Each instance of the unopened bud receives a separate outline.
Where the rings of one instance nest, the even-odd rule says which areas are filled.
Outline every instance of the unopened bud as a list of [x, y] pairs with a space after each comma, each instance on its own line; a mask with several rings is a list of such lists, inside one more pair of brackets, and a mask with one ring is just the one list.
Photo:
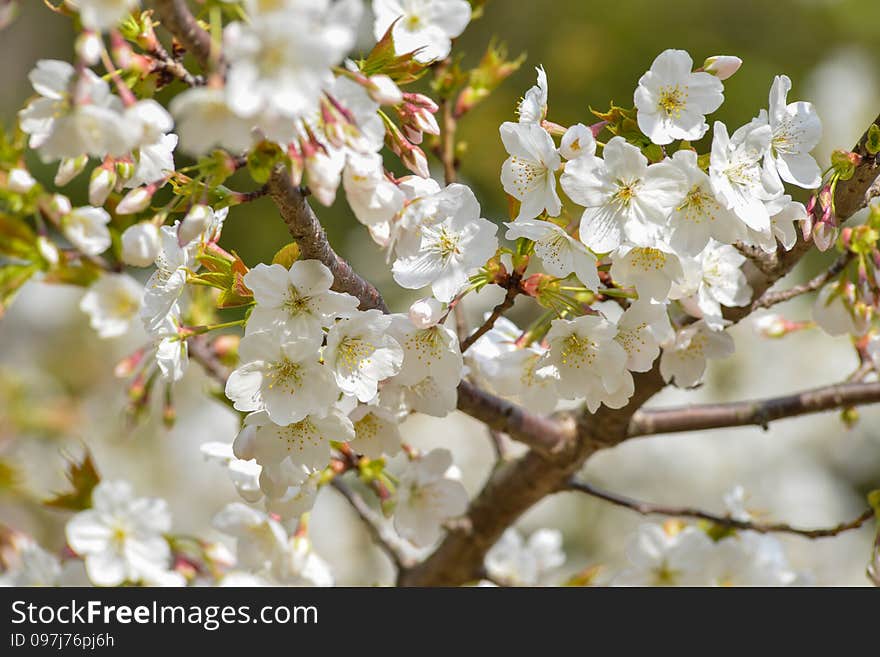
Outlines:
[[110, 165], [97, 167], [92, 173], [89, 186], [88, 195], [90, 205], [98, 207], [103, 206], [112, 190], [115, 186], [117, 179], [116, 173], [112, 164], [108, 164]]
[[57, 265], [60, 259], [60, 254], [57, 246], [46, 237], [40, 234], [37, 239], [37, 247], [40, 254], [49, 265], [53, 267]]
[[152, 221], [141, 221], [127, 228], [123, 233], [121, 239], [122, 248], [121, 259], [128, 265], [140, 267], [146, 267], [152, 265], [159, 253], [160, 247], [160, 236], [158, 227]]
[[10, 170], [7, 183], [9, 191], [20, 194], [24, 194], [31, 190], [36, 183], [36, 181], [26, 169], [18, 167]]
[[742, 61], [739, 57], [726, 55], [721, 55], [717, 56], [711, 56], [704, 61], [703, 70], [716, 76], [721, 80], [726, 80], [736, 73], [742, 65]]
[[380, 74], [370, 77], [368, 81], [367, 91], [372, 99], [381, 105], [395, 106], [403, 102], [403, 94], [397, 85], [389, 76]]
[[123, 181], [130, 179], [133, 175], [135, 170], [135, 164], [130, 158], [126, 158], [124, 159], [120, 159], [115, 162], [115, 170], [119, 179]]
[[70, 200], [65, 196], [58, 194], [54, 194], [49, 203], [49, 212], [52, 213], [55, 218], [60, 218], [69, 214], [72, 210], [72, 206]]
[[410, 307], [408, 315], [414, 326], [421, 329], [426, 329], [437, 324], [444, 314], [444, 304], [432, 297], [427, 297], [413, 303]]
[[178, 245], [185, 246], [194, 240], [207, 230], [213, 220], [214, 216], [213, 210], [208, 206], [201, 204], [196, 204], [190, 210], [179, 225], [178, 230]]
[[132, 375], [143, 360], [145, 354], [145, 350], [139, 349], [121, 360], [116, 364], [113, 371], [115, 376], [118, 378], [127, 378]]
[[104, 45], [99, 35], [93, 31], [87, 30], [82, 32], [76, 40], [75, 45], [75, 51], [77, 55], [86, 65], [91, 66], [96, 64], [100, 61], [101, 55]]
[[88, 162], [88, 156], [84, 155], [76, 158], [66, 158], [61, 160], [56, 174], [54, 180], [55, 186], [64, 186], [83, 171]]
[[140, 187], [133, 189], [126, 194], [116, 207], [116, 213], [120, 215], [135, 214], [142, 211], [148, 207], [154, 193], [154, 189], [149, 186], [145, 187]]

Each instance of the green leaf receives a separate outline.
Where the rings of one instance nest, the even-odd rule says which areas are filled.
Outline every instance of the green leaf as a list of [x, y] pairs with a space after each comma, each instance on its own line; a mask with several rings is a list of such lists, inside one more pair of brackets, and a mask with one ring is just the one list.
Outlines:
[[396, 54], [392, 31], [396, 23], [395, 20], [366, 58], [359, 61], [358, 65], [361, 72], [368, 77], [379, 74], [388, 75], [397, 85], [405, 85], [414, 82], [423, 76], [428, 70], [427, 66], [415, 60], [418, 50], [400, 55]]
[[299, 259], [300, 251], [298, 244], [294, 242], [291, 242], [277, 251], [272, 260], [272, 264], [280, 264], [287, 269], [291, 267], [293, 263]]
[[280, 147], [275, 143], [264, 140], [255, 146], [247, 155], [247, 164], [248, 170], [253, 180], [258, 183], [266, 183], [270, 176], [275, 165], [283, 158], [284, 154]]
[[880, 150], [880, 127], [876, 124], [872, 124], [868, 130], [865, 146], [868, 153], [875, 156]]
[[94, 464], [90, 451], [87, 448], [79, 462], [72, 458], [68, 459], [68, 465], [66, 476], [73, 490], [65, 493], [58, 493], [53, 497], [45, 501], [44, 505], [52, 508], [76, 511], [84, 510], [91, 507], [92, 492], [101, 479]]
[[487, 97], [508, 77], [518, 70], [527, 57], [525, 53], [512, 60], [508, 60], [508, 51], [505, 44], [497, 42], [493, 39], [490, 43], [478, 66], [470, 71], [467, 85], [460, 93], [456, 103], [456, 115], [461, 116]]
[[0, 316], [1, 318], [19, 290], [30, 278], [33, 274], [39, 271], [39, 266], [32, 263], [26, 264], [12, 264], [0, 266]]

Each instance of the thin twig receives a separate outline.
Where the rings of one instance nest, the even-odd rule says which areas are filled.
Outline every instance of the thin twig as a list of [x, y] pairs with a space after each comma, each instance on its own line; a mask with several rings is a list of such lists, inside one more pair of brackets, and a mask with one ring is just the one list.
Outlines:
[[656, 434], [681, 432], [730, 427], [756, 425], [766, 429], [771, 421], [853, 406], [880, 403], [880, 382], [853, 382], [827, 386], [780, 397], [732, 403], [695, 405], [672, 408], [639, 410], [632, 417], [627, 435], [631, 437]]
[[727, 528], [752, 531], [763, 534], [770, 533], [788, 533], [812, 539], [836, 536], [844, 532], [860, 528], [875, 515], [873, 509], [868, 509], [852, 520], [840, 523], [832, 527], [811, 529], [798, 528], [785, 523], [759, 523], [737, 519], [727, 515], [717, 515], [698, 509], [686, 507], [658, 505], [644, 502], [604, 490], [582, 482], [571, 481], [568, 488], [631, 510], [643, 515], [657, 515], [705, 520]]
[[855, 254], [848, 251], [840, 256], [828, 269], [804, 284], [794, 286], [788, 289], [779, 291], [767, 291], [750, 306], [752, 311], [763, 308], [767, 308], [805, 294], [818, 290], [844, 270]]
[[469, 336], [461, 342], [461, 352], [463, 353], [473, 345], [477, 340], [493, 328], [498, 319], [504, 315], [509, 309], [513, 307], [516, 297], [520, 292], [520, 277], [515, 273], [510, 276], [508, 282], [505, 297], [494, 309], [486, 321]]
[[348, 502], [362, 520], [374, 541], [388, 556], [398, 570], [403, 570], [411, 566], [412, 560], [406, 553], [406, 548], [401, 539], [388, 529], [382, 519], [375, 513], [361, 496], [352, 490], [337, 477], [333, 479], [331, 484]]

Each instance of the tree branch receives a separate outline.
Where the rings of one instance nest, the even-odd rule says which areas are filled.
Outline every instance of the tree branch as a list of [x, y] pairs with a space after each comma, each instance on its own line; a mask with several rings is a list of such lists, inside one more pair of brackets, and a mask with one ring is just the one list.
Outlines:
[[651, 504], [604, 490], [582, 482], [573, 481], [568, 485], [569, 490], [580, 492], [615, 505], [629, 509], [643, 515], [657, 515], [705, 520], [726, 528], [746, 530], [764, 534], [771, 533], [788, 533], [812, 539], [836, 536], [844, 532], [860, 528], [875, 515], [873, 510], [869, 508], [853, 520], [842, 522], [832, 527], [811, 529], [797, 528], [785, 523], [761, 523], [739, 520], [727, 515], [718, 515], [694, 508]]
[[210, 70], [214, 56], [211, 35], [201, 27], [191, 12], [185, 0], [154, 0], [153, 3], [162, 23], [169, 32], [196, 58], [203, 70]]
[[854, 256], [853, 252], [848, 251], [840, 256], [828, 269], [804, 284], [797, 285], [785, 290], [777, 291], [767, 291], [751, 304], [751, 311], [763, 308], [768, 308], [796, 297], [805, 294], [818, 290], [843, 271]]
[[387, 528], [380, 517], [375, 513], [361, 496], [349, 488], [346, 484], [337, 477], [332, 480], [332, 487], [343, 496], [362, 520], [373, 540], [388, 557], [399, 571], [407, 568], [412, 564], [412, 560], [407, 554], [407, 549], [403, 541]]
[[479, 338], [492, 329], [499, 318], [506, 312], [513, 307], [516, 297], [520, 292], [520, 276], [514, 272], [509, 278], [507, 282], [507, 287], [505, 298], [495, 307], [490, 315], [483, 324], [465, 339], [461, 343], [461, 352], [463, 353], [473, 345]]
[[674, 408], [639, 410], [633, 416], [629, 426], [628, 437], [753, 425], [767, 429], [769, 422], [781, 419], [822, 412], [835, 409], [880, 402], [880, 382], [867, 383], [843, 383], [773, 398], [731, 403], [695, 405]]

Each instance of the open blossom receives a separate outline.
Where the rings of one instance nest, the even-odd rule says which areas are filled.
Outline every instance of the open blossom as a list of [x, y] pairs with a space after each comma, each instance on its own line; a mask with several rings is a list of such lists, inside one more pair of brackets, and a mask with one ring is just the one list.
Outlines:
[[565, 555], [561, 548], [562, 544], [562, 535], [558, 530], [540, 529], [536, 531], [526, 540], [514, 527], [506, 529], [496, 544], [490, 549], [485, 558], [486, 570], [492, 577], [510, 585], [525, 586], [534, 586], [539, 584], [546, 573], [562, 565], [565, 561]]
[[642, 76], [634, 96], [639, 127], [655, 144], [664, 145], [678, 139], [695, 141], [702, 138], [709, 129], [704, 116], [717, 110], [723, 102], [723, 86], [718, 77], [706, 72], [692, 72], [693, 62], [689, 54], [682, 50], [666, 50], [655, 59], [649, 71]]
[[463, 371], [463, 361], [458, 338], [452, 330], [440, 324], [435, 324], [422, 328], [415, 325], [409, 317], [394, 314], [388, 331], [403, 348], [403, 362], [400, 370], [395, 377], [395, 382], [401, 385], [415, 384], [429, 376], [441, 385], [452, 387], [457, 386], [461, 379]]
[[124, 186], [129, 188], [147, 185], [163, 179], [175, 170], [173, 152], [178, 142], [178, 136], [174, 134], [163, 135], [154, 143], [140, 146], [136, 155], [136, 165], [132, 177], [125, 181]]
[[398, 424], [392, 413], [380, 406], [360, 404], [348, 415], [354, 426], [355, 437], [351, 442], [351, 446], [354, 451], [371, 459], [376, 459], [386, 456], [393, 456], [401, 450], [401, 437]]
[[[201, 444], [200, 450], [207, 461], [216, 463], [224, 467], [239, 495], [246, 501], [252, 503], [258, 502], [263, 496], [259, 483], [259, 478], [262, 467], [251, 459], [245, 460], [236, 456], [232, 444], [215, 441]], [[257, 430], [253, 427], [244, 427], [250, 429]]]
[[20, 547], [18, 554], [18, 563], [6, 569], [0, 576], [0, 587], [10, 586], [17, 587], [40, 587], [59, 586], [62, 573], [62, 566], [57, 556], [46, 551], [35, 542], [29, 540]]
[[405, 196], [398, 186], [386, 177], [381, 157], [378, 153], [359, 154], [350, 152], [343, 174], [343, 184], [348, 202], [358, 221], [368, 226], [390, 221], [403, 207]]
[[171, 112], [177, 120], [177, 129], [180, 139], [180, 145], [183, 150], [194, 155], [201, 155], [216, 146], [222, 146], [236, 153], [246, 150], [251, 144], [251, 124], [238, 116], [227, 105], [224, 90], [207, 87], [196, 87], [184, 91], [174, 97], [169, 106]]
[[625, 349], [627, 356], [626, 368], [634, 372], [649, 371], [660, 352], [660, 345], [673, 338], [674, 334], [665, 304], [639, 300], [628, 307], [622, 314], [617, 323], [618, 330], [615, 340]]
[[762, 111], [758, 121], [768, 121], [771, 131], [771, 137], [769, 147], [769, 155], [783, 180], [807, 189], [817, 188], [821, 181], [821, 170], [810, 152], [819, 142], [822, 132], [821, 122], [812, 104], [801, 101], [787, 104], [787, 95], [791, 88], [791, 80], [785, 75], [775, 77], [769, 96], [769, 112]]
[[533, 344], [526, 348], [514, 349], [501, 353], [495, 357], [493, 366], [492, 387], [498, 394], [538, 413], [550, 413], [555, 409], [559, 398], [556, 387], [558, 372], [554, 366], [548, 365], [544, 357], [547, 350]]
[[501, 125], [500, 132], [505, 148], [510, 156], [502, 166], [501, 181], [505, 191], [520, 202], [520, 209], [517, 219], [531, 219], [546, 211], [551, 216], [557, 216], [561, 210], [561, 202], [557, 193], [555, 172], [561, 166], [561, 159], [552, 138], [539, 124], [506, 122]]
[[137, 9], [139, 5], [139, 0], [78, 0], [76, 4], [83, 26], [96, 31], [104, 31], [115, 27], [131, 12]]
[[768, 232], [770, 228], [770, 216], [764, 202], [781, 196], [784, 189], [773, 162], [762, 158], [770, 146], [771, 130], [769, 125], [754, 121], [739, 128], [730, 137], [726, 126], [720, 122], [715, 123], [711, 150], [709, 174], [713, 188], [718, 198], [748, 227], [760, 232]]
[[743, 226], [731, 210], [719, 202], [711, 185], [710, 177], [698, 166], [698, 159], [695, 150], [678, 150], [671, 159], [671, 164], [679, 169], [686, 179], [686, 193], [680, 204], [673, 209], [669, 221], [669, 243], [673, 250], [683, 255], [695, 256], [701, 252], [711, 238], [729, 245], [742, 237]]
[[507, 223], [508, 229], [505, 237], [510, 240], [525, 238], [534, 241], [534, 252], [540, 259], [547, 273], [562, 278], [574, 273], [585, 287], [596, 291], [599, 287], [596, 256], [585, 248], [581, 243], [570, 236], [563, 228], [552, 222], [532, 219], [525, 219]]
[[548, 82], [546, 73], [543, 67], [536, 67], [537, 79], [536, 85], [527, 90], [517, 108], [520, 123], [527, 123], [540, 124], [545, 118], [547, 113], [548, 99]]
[[336, 399], [338, 389], [329, 370], [318, 362], [320, 340], [317, 336], [293, 338], [280, 337], [270, 330], [247, 334], [241, 341], [239, 348], [241, 366], [232, 373], [226, 383], [226, 394], [237, 410], [247, 411], [266, 410], [272, 421], [280, 425], [287, 425], [302, 420], [309, 414], [324, 414]]
[[279, 264], [258, 264], [244, 276], [244, 282], [253, 293], [256, 304], [247, 323], [247, 334], [264, 330], [281, 330], [294, 337], [321, 336], [323, 327], [330, 327], [335, 319], [352, 315], [357, 310], [358, 300], [351, 295], [331, 291], [333, 276], [327, 267], [318, 260], [297, 260], [288, 270]]
[[145, 286], [144, 301], [141, 310], [141, 317], [147, 331], [154, 332], [164, 324], [169, 314], [179, 307], [179, 302], [184, 294], [188, 268], [195, 269], [195, 255], [192, 248], [183, 248], [178, 244], [177, 227], [165, 225], [160, 228], [160, 246], [156, 259], [156, 268]]
[[666, 245], [658, 242], [653, 246], [622, 246], [615, 252], [611, 269], [611, 274], [614, 280], [628, 286], [634, 286], [641, 299], [664, 301], [667, 297], [673, 283], [681, 281], [684, 275], [681, 263], [677, 255]]
[[128, 275], [108, 273], [99, 277], [89, 288], [80, 303], [80, 308], [89, 315], [91, 325], [101, 338], [117, 337], [126, 333], [132, 320], [137, 316], [143, 294], [143, 286]]
[[171, 528], [171, 517], [164, 500], [151, 498], [135, 498], [131, 486], [124, 481], [101, 481], [92, 492], [92, 507], [75, 515], [66, 526], [67, 541], [73, 551], [85, 559], [86, 570], [91, 581], [100, 586], [115, 586], [126, 582], [150, 584], [162, 581], [170, 565], [171, 550], [164, 536]]
[[579, 123], [568, 128], [562, 137], [559, 150], [559, 154], [566, 159], [570, 160], [585, 156], [595, 156], [596, 148], [596, 141], [591, 128]]
[[590, 155], [567, 161], [561, 180], [562, 187], [572, 200], [586, 208], [580, 223], [580, 238], [583, 243], [596, 252], [605, 253], [617, 248], [625, 238], [637, 244], [649, 244], [655, 239], [660, 226], [665, 224], [671, 211], [681, 200], [686, 190], [684, 177], [666, 162], [649, 166], [647, 159], [640, 150], [620, 137], [613, 137], [605, 147], [602, 159]]
[[706, 568], [708, 581], [715, 586], [787, 586], [805, 584], [810, 580], [803, 574], [796, 572], [790, 564], [781, 543], [776, 537], [749, 531], [743, 531], [723, 538], [714, 545]]
[[445, 417], [456, 409], [457, 401], [457, 385], [449, 385], [430, 376], [426, 376], [413, 384], [402, 384], [393, 379], [385, 383], [380, 393], [379, 400], [380, 405], [396, 415], [403, 416], [412, 411], [421, 413], [435, 417]]
[[[355, 438], [352, 422], [335, 408], [324, 416], [308, 415], [298, 421], [282, 426], [271, 422], [257, 427], [253, 441], [253, 457], [263, 468], [260, 479], [263, 491], [270, 497], [281, 497], [289, 486], [301, 483], [306, 479], [308, 471], [325, 467], [330, 460], [330, 441], [347, 442]], [[266, 486], [267, 476], [274, 485]]]
[[323, 356], [325, 365], [333, 372], [338, 386], [344, 393], [354, 395], [363, 403], [375, 398], [379, 382], [392, 376], [400, 371], [404, 356], [403, 348], [393, 337], [386, 334], [393, 318], [376, 309], [365, 311], [358, 311], [350, 317], [341, 320], [331, 327], [327, 335], [327, 341]]
[[468, 277], [494, 255], [497, 248], [496, 227], [493, 223], [480, 217], [480, 207], [472, 191], [464, 185], [452, 184], [439, 193], [440, 201], [432, 206], [437, 213], [423, 219], [419, 228], [420, 240], [418, 251], [411, 256], [399, 258], [393, 265], [394, 280], [404, 288], [417, 289], [430, 284], [434, 295], [439, 301], [450, 302], [468, 282]]
[[709, 358], [726, 358], [734, 353], [734, 341], [726, 331], [714, 331], [702, 320], [681, 329], [672, 341], [664, 344], [660, 364], [660, 371], [665, 381], [674, 382], [676, 386], [684, 388], [695, 386], [701, 381]]
[[392, 33], [396, 53], [400, 55], [416, 51], [415, 60], [425, 63], [444, 58], [449, 54], [451, 47], [451, 40], [461, 34], [470, 21], [471, 15], [471, 8], [467, 0], [373, 0], [373, 11], [375, 15], [374, 34], [377, 40], [382, 38], [389, 27], [393, 26]]
[[111, 237], [107, 225], [110, 221], [110, 215], [102, 208], [86, 206], [73, 209], [61, 217], [60, 222], [62, 231], [67, 238], [79, 251], [89, 256], [96, 256], [107, 250], [111, 244]]
[[181, 380], [185, 374], [189, 361], [188, 341], [181, 338], [181, 321], [176, 312], [170, 312], [155, 329], [150, 331], [157, 342], [156, 353], [156, 362], [162, 376], [166, 381], [173, 382]]
[[792, 201], [790, 196], [786, 194], [773, 201], [766, 202], [765, 205], [770, 215], [770, 232], [758, 232], [747, 228], [748, 235], [745, 241], [758, 246], [766, 253], [774, 253], [780, 245], [787, 251], [792, 249], [797, 241], [799, 222], [808, 220], [809, 215], [803, 203]]
[[702, 583], [706, 565], [709, 561], [712, 549], [712, 541], [704, 532], [692, 527], [686, 527], [678, 531], [667, 531], [664, 527], [654, 524], [640, 525], [635, 535], [626, 544], [626, 553], [631, 565], [615, 577], [612, 583], [619, 586], [684, 586]]
[[468, 498], [465, 490], [461, 483], [448, 477], [447, 473], [452, 465], [452, 457], [449, 451], [444, 449], [435, 449], [421, 458], [407, 463], [406, 469], [401, 473], [397, 490], [397, 505], [395, 510], [394, 525], [399, 534], [416, 546], [427, 547], [440, 537], [442, 521], [456, 517], [464, 513], [467, 508]]
[[587, 398], [599, 399], [619, 389], [625, 373], [626, 351], [615, 341], [616, 327], [602, 316], [588, 315], [573, 320], [555, 319], [546, 338], [550, 348], [544, 358], [544, 364], [554, 366], [558, 372], [557, 386], [560, 396], [567, 399]]
[[712, 241], [697, 258], [686, 261], [686, 279], [676, 297], [686, 297], [682, 303], [688, 311], [698, 317], [702, 317], [707, 326], [715, 330], [721, 329], [726, 323], [722, 315], [722, 306], [732, 307], [746, 305], [751, 299], [752, 291], [741, 268], [746, 259], [735, 247]]
[[213, 526], [219, 531], [237, 539], [236, 552], [238, 565], [250, 571], [258, 572], [271, 570], [274, 563], [280, 559], [287, 546], [287, 536], [281, 524], [260, 512], [241, 503], [231, 503], [216, 514], [212, 522]]

